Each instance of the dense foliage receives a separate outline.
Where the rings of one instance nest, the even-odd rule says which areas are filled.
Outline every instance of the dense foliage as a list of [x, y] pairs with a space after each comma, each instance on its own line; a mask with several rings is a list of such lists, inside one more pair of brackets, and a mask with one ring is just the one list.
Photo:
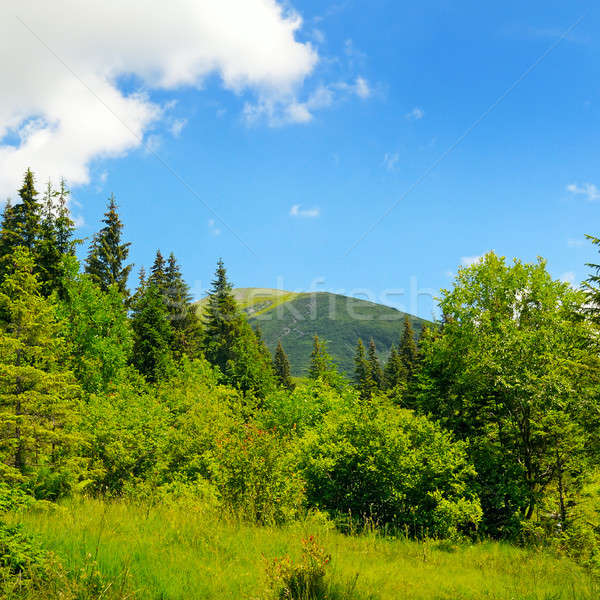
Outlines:
[[[367, 347], [357, 339], [353, 383], [340, 374], [323, 339], [314, 336], [308, 380], [293, 382], [287, 355], [280, 343], [273, 357], [236, 302], [224, 264], [220, 259], [202, 314], [198, 314], [174, 254], [166, 260], [158, 250], [148, 278], [142, 270], [136, 291], [128, 295], [128, 242], [112, 195], [101, 229], [92, 240], [83, 273], [76, 256], [65, 183], [56, 191], [49, 185], [41, 203], [29, 170], [19, 192], [21, 203], [5, 207], [0, 238], [0, 490], [12, 490], [6, 498], [26, 497], [53, 501], [68, 495], [129, 496], [153, 503], [184, 497], [263, 525], [290, 522], [310, 511], [324, 511], [341, 528], [352, 529], [365, 521], [416, 537], [460, 538], [484, 535], [521, 541], [542, 540], [592, 566], [598, 562], [597, 522], [600, 509], [597, 481], [600, 453], [598, 398], [600, 371], [594, 277], [587, 292], [550, 278], [544, 262], [510, 264], [492, 252], [471, 267], [459, 269], [452, 289], [441, 291], [442, 324], [416, 338], [408, 317], [384, 365], [372, 338]], [[0, 537], [30, 550], [24, 537], [0, 525]], [[19, 551], [10, 550], [3, 568], [18, 569]]]

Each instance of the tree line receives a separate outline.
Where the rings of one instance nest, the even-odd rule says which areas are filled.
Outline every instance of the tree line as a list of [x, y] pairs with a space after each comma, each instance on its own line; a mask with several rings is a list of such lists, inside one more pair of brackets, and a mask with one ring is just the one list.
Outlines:
[[127, 290], [132, 268], [115, 197], [110, 197], [101, 229], [93, 236], [83, 266], [76, 257], [75, 227], [68, 209], [69, 190], [63, 181], [56, 191], [50, 184], [39, 199], [32, 172], [27, 170], [17, 204], [6, 204], [0, 228], [0, 486], [18, 487], [39, 498], [54, 499], [78, 491], [100, 495], [155, 495], [190, 494], [197, 498], [213, 497], [260, 522], [290, 520], [306, 509], [323, 510], [341, 527], [351, 516], [410, 530], [411, 535], [462, 536], [484, 535], [512, 539], [547, 537], [590, 559], [599, 547], [592, 519], [600, 515], [600, 499], [589, 505], [587, 490], [597, 482], [600, 453], [599, 373], [600, 265], [589, 265], [593, 274], [581, 289], [551, 278], [542, 259], [535, 263], [509, 262], [491, 252], [470, 267], [460, 268], [451, 289], [441, 291], [442, 320], [416, 337], [408, 316], [398, 340], [383, 365], [374, 342], [357, 341], [352, 382], [339, 372], [324, 341], [315, 336], [307, 380], [294, 379], [281, 341], [272, 355], [235, 300], [223, 261], [219, 261], [203, 311], [197, 311], [175, 255], [158, 252], [148, 273], [141, 269], [135, 290]]

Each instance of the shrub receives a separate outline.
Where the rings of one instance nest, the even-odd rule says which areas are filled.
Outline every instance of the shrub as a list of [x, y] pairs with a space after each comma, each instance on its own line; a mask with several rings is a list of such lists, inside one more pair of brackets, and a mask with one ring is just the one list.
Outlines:
[[332, 558], [317, 542], [313, 535], [302, 541], [302, 557], [299, 563], [294, 563], [288, 555], [268, 561], [266, 568], [268, 587], [271, 597], [280, 600], [319, 600], [325, 597], [326, 589], [324, 580], [327, 566]]
[[468, 488], [475, 471], [467, 459], [464, 444], [452, 441], [449, 434], [424, 417], [417, 417], [412, 412], [373, 401], [353, 410], [333, 411], [326, 415], [322, 423], [306, 434], [300, 445], [300, 464], [307, 482], [307, 495], [309, 503], [338, 515], [346, 513], [359, 518], [369, 517], [379, 524], [388, 523], [408, 529], [414, 535], [446, 536], [454, 532], [467, 532], [477, 526], [481, 517], [478, 498]]
[[219, 440], [214, 455], [213, 476], [224, 502], [252, 520], [261, 523], [281, 523], [295, 518], [302, 507], [304, 497], [304, 482], [294, 467], [289, 443], [275, 435], [273, 431], [261, 429], [253, 425], [246, 425], [238, 430], [232, 432]]

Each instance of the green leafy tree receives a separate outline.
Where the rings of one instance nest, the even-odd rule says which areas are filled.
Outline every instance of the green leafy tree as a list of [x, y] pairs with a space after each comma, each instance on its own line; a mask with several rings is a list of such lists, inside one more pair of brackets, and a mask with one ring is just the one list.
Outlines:
[[41, 295], [40, 285], [34, 272], [34, 262], [30, 252], [25, 247], [19, 247], [7, 258], [7, 273], [0, 287], [0, 453], [3, 465], [3, 475], [16, 478], [27, 476], [50, 465], [58, 472], [66, 463], [76, 439], [71, 430], [76, 414], [74, 410], [79, 393], [79, 388], [72, 373], [66, 368], [67, 352], [61, 323], [57, 318], [55, 305]]
[[289, 390], [293, 390], [295, 387], [291, 378], [291, 373], [289, 360], [287, 355], [284, 350], [280, 340], [278, 342], [273, 360], [273, 369], [278, 382], [280, 386]]
[[105, 225], [99, 232], [94, 235], [85, 264], [85, 271], [91, 276], [93, 280], [103, 291], [107, 291], [114, 284], [118, 291], [124, 298], [128, 298], [127, 282], [132, 265], [125, 265], [129, 252], [130, 243], [121, 243], [123, 225], [117, 211], [117, 205], [113, 194], [109, 199], [107, 210], [103, 221]]
[[576, 447], [594, 449], [598, 420], [596, 416], [598, 365], [596, 335], [584, 317], [585, 293], [550, 277], [541, 258], [536, 264], [525, 264], [516, 260], [509, 267], [503, 259], [490, 252], [477, 264], [459, 270], [453, 289], [443, 290], [440, 305], [445, 317], [441, 333], [428, 337], [422, 348], [421, 369], [417, 376], [421, 409], [432, 414], [461, 438], [469, 441], [469, 451], [477, 471], [477, 483], [483, 507], [486, 530], [491, 533], [510, 535], [518, 528], [518, 520], [529, 520], [547, 491], [557, 485], [559, 476], [563, 484], [576, 484], [583, 459]]
[[162, 296], [155, 284], [149, 283], [141, 292], [132, 307], [131, 324], [133, 332], [133, 344], [132, 363], [141, 374], [150, 382], [156, 382], [170, 375], [173, 368], [173, 361], [171, 349], [172, 332]]
[[275, 386], [275, 382], [271, 362], [261, 350], [257, 338], [237, 304], [232, 293], [232, 287], [228, 280], [223, 261], [219, 260], [206, 305], [204, 316], [204, 354], [210, 363], [219, 368], [226, 382], [243, 391], [248, 391], [262, 397]]
[[375, 401], [359, 403], [328, 412], [300, 442], [300, 465], [307, 483], [307, 497], [310, 503], [337, 516], [351, 515], [360, 520], [369, 517], [380, 523], [388, 523], [405, 528], [414, 536], [430, 535], [447, 536], [458, 531], [465, 533], [475, 530], [481, 518], [479, 502], [469, 485], [475, 472], [468, 459], [465, 443], [453, 441], [450, 434], [424, 417], [415, 416], [412, 412]]
[[314, 380], [321, 379], [327, 380], [332, 374], [337, 374], [337, 370], [332, 358], [328, 352], [326, 342], [320, 340], [316, 334], [313, 341], [313, 348], [310, 357], [309, 378]]
[[132, 348], [132, 333], [122, 296], [113, 285], [105, 293], [94, 283], [89, 275], [79, 273], [79, 264], [75, 257], [68, 257], [63, 268], [66, 274], [64, 284], [64, 297], [59, 304], [59, 313], [65, 324], [65, 334], [72, 351], [72, 369], [84, 390], [89, 393], [98, 393], [113, 389], [123, 382], [126, 376], [128, 363]]

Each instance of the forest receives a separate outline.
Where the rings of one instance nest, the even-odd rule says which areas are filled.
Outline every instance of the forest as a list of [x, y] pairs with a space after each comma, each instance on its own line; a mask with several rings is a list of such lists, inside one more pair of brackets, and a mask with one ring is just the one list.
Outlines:
[[[79, 261], [82, 245], [70, 213], [67, 183], [37, 191], [32, 171], [27, 170], [16, 203], [4, 206], [0, 235], [0, 598], [227, 598], [307, 600], [426, 598], [597, 598], [600, 591], [600, 265], [588, 265], [589, 279], [578, 287], [552, 278], [542, 258], [532, 264], [490, 253], [470, 266], [460, 267], [450, 288], [439, 291], [440, 321], [415, 335], [408, 317], [384, 365], [372, 340], [356, 340], [353, 378], [341, 373], [328, 352], [327, 340], [314, 338], [307, 377], [292, 377], [283, 339], [272, 354], [235, 300], [226, 267], [219, 258], [207, 301], [197, 308], [175, 255], [157, 252], [151, 268], [140, 270], [134, 290], [128, 242], [115, 197], [110, 196], [102, 223]], [[586, 236], [598, 248], [600, 239]]]

